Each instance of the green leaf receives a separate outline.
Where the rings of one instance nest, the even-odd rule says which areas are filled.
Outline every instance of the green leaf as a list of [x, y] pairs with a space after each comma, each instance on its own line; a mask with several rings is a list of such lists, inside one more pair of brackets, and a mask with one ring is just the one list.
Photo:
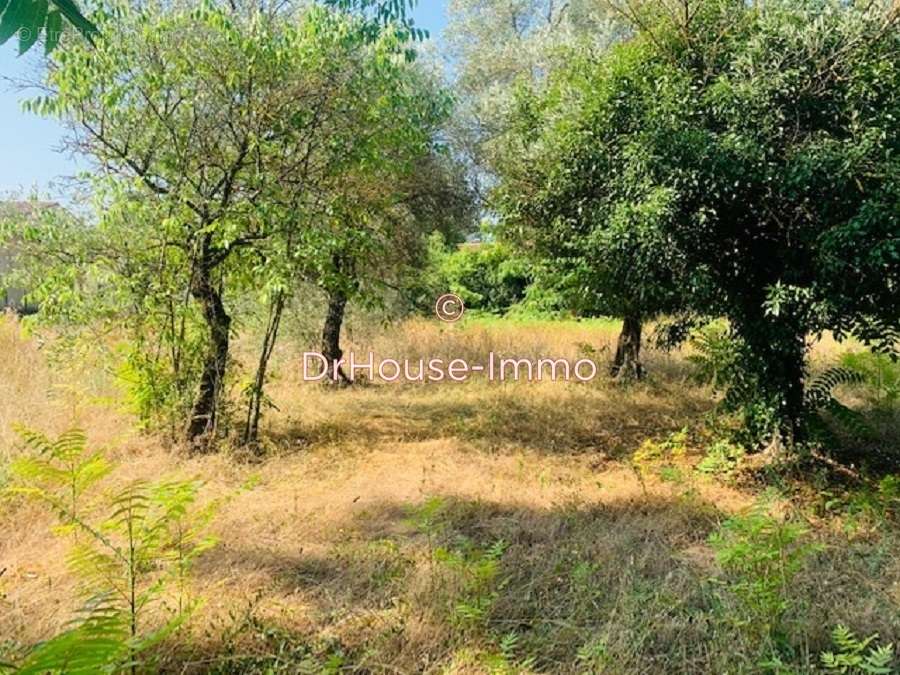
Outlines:
[[93, 43], [92, 36], [98, 32], [96, 26], [82, 14], [73, 0], [52, 0], [54, 4], [65, 17], [89, 42]]
[[0, 19], [0, 46], [8, 41], [18, 30], [22, 24], [22, 19], [26, 9], [26, 3], [11, 2]]
[[[63, 16], [90, 41], [97, 30], [93, 23], [86, 19], [72, 0], [28, 0], [12, 2], [8, 0], [0, 0], [0, 44], [3, 44], [18, 33], [19, 37], [19, 55], [23, 54], [35, 44], [43, 28], [46, 28], [47, 45], [45, 51], [50, 52], [57, 46], [62, 29]], [[48, 3], [52, 1], [52, 8]]]
[[62, 14], [56, 9], [52, 9], [47, 15], [45, 34], [46, 32], [45, 53], [48, 54], [54, 50], [58, 44], [63, 29], [62, 18]]
[[47, 16], [48, 4], [48, 0], [33, 0], [32, 2], [26, 3], [21, 16], [21, 27], [19, 31], [19, 55], [23, 54], [29, 50], [37, 40], [44, 25]]

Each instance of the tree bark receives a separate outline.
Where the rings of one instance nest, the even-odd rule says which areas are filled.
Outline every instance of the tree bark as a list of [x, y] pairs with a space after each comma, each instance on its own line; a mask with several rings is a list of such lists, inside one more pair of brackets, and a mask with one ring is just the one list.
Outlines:
[[641, 379], [644, 375], [644, 369], [640, 360], [640, 355], [642, 335], [642, 319], [635, 315], [626, 315], [623, 322], [623, 326], [619, 336], [615, 356], [610, 371], [612, 376], [618, 380], [623, 381]]
[[264, 396], [264, 390], [267, 367], [276, 343], [284, 308], [285, 298], [283, 293], [278, 293], [270, 307], [268, 324], [264, 338], [254, 382], [249, 397], [248, 410], [243, 437], [243, 445], [254, 447], [258, 444], [258, 434]]
[[209, 334], [209, 344], [203, 367], [198, 394], [195, 399], [187, 432], [187, 439], [195, 443], [203, 437], [210, 437], [216, 430], [218, 409], [221, 397], [229, 352], [229, 347], [231, 320], [225, 309], [222, 299], [221, 289], [216, 287], [212, 279], [213, 265], [207, 250], [201, 259], [191, 287], [192, 296], [201, 306]]
[[328, 374], [325, 381], [332, 384], [342, 383], [349, 384], [350, 380], [341, 367], [337, 367], [337, 377], [335, 377], [335, 369], [337, 364], [343, 356], [343, 352], [340, 346], [340, 337], [347, 301], [346, 295], [342, 290], [328, 292], [328, 308], [322, 336], [322, 353], [328, 364]]
[[759, 398], [774, 406], [777, 428], [772, 430], [780, 433], [782, 441], [789, 447], [804, 440], [806, 436], [806, 403], [805, 399], [806, 361], [806, 334], [786, 317], [776, 318], [763, 315], [754, 323], [744, 322], [740, 330], [750, 350], [750, 365], [757, 379], [757, 394]]
[[785, 345], [785, 349], [779, 352], [778, 364], [781, 373], [780, 384], [783, 392], [781, 418], [781, 432], [786, 441], [791, 445], [802, 442], [806, 440], [806, 403], [805, 398], [806, 374], [806, 344], [804, 335], [794, 336], [793, 342]]

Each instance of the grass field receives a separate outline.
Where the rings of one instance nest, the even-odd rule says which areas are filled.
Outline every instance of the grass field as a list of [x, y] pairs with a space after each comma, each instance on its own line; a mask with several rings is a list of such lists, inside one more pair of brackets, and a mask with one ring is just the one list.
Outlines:
[[[99, 370], [46, 361], [47, 349], [8, 318], [0, 324], [0, 472], [20, 450], [11, 426], [16, 423], [54, 433], [78, 425], [118, 466], [102, 485], [104, 491], [138, 478], [201, 477], [204, 500], [224, 499], [212, 527], [221, 542], [197, 561], [189, 593], [201, 603], [187, 624], [158, 648], [151, 669], [172, 672], [555, 673], [678, 673], [819, 672], [838, 623], [881, 645], [900, 642], [900, 495], [890, 491], [891, 482], [854, 482], [852, 466], [779, 466], [755, 456], [735, 471], [698, 471], [720, 432], [712, 414], [717, 400], [710, 387], [695, 384], [684, 353], [646, 352], [649, 381], [634, 385], [557, 383], [373, 384], [337, 389], [299, 381], [299, 346], [283, 346], [277, 356], [264, 457], [228, 452], [196, 457], [136, 429], [111, 379]], [[53, 517], [37, 505], [4, 500], [0, 524], [0, 646], [13, 653], [58, 631], [77, 609], [76, 582], [66, 570], [67, 539], [51, 534]], [[519, 357], [607, 358], [618, 328], [613, 322], [523, 322], [481, 320], [450, 326], [419, 319], [386, 329], [351, 330], [348, 348], [372, 349], [385, 356], [483, 359], [490, 350]], [[740, 567], [717, 558], [709, 537], [759, 503], [771, 516], [766, 529], [737, 535], [740, 542], [765, 554]], [[831, 363], [843, 347], [827, 341], [816, 348], [815, 364]], [[805, 533], [777, 541], [784, 520], [803, 525]], [[794, 575], [784, 562], [808, 543]], [[770, 591], [778, 597], [761, 610], [757, 599]], [[865, 391], [849, 390], [848, 400], [863, 402]]]

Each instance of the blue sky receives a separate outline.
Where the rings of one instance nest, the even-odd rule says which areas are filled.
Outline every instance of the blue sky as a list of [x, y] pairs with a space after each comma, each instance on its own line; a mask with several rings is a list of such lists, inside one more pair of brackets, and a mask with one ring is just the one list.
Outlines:
[[441, 31], [446, 24], [446, 12], [447, 0], [419, 0], [419, 5], [415, 11], [415, 17], [417, 24], [422, 28], [430, 30], [432, 37], [439, 37]]
[[[21, 192], [27, 193], [36, 188], [43, 194], [59, 197], [60, 186], [53, 187], [54, 179], [74, 174], [79, 168], [73, 159], [57, 151], [63, 132], [57, 122], [21, 112], [19, 101], [24, 95], [12, 89], [8, 82], [0, 80], [0, 137], [2, 144], [0, 152], [0, 196]], [[17, 57], [15, 39], [0, 47], [0, 76], [20, 79], [37, 72], [40, 48], [36, 47], [23, 57]], [[430, 31], [432, 38], [437, 38], [446, 23], [445, 13], [447, 0], [421, 0], [414, 14], [418, 26]]]

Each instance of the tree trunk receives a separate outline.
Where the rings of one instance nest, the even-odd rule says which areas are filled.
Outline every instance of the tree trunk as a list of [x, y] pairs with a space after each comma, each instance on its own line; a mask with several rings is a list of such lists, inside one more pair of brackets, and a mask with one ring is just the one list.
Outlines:
[[628, 315], [624, 318], [622, 330], [618, 339], [617, 347], [611, 370], [611, 375], [618, 380], [623, 381], [641, 379], [644, 375], [644, 370], [640, 360], [640, 354], [642, 335], [642, 321], [640, 317], [633, 315]]
[[208, 255], [201, 260], [191, 288], [192, 297], [200, 303], [209, 334], [209, 345], [201, 376], [199, 390], [195, 400], [187, 432], [187, 439], [192, 442], [212, 435], [216, 428], [217, 417], [229, 352], [229, 344], [231, 320], [224, 307], [221, 290], [213, 284], [212, 273], [213, 268]]
[[793, 343], [789, 345], [779, 353], [779, 369], [782, 374], [780, 381], [782, 392], [781, 431], [782, 435], [789, 444], [802, 443], [806, 438], [806, 412], [805, 391], [806, 369], [806, 349], [805, 336], [795, 336]]
[[806, 415], [805, 392], [806, 366], [806, 344], [805, 333], [795, 327], [785, 318], [762, 317], [751, 326], [745, 324], [743, 334], [751, 353], [750, 360], [757, 379], [757, 394], [760, 400], [764, 400], [774, 407], [777, 429], [770, 430], [779, 432], [782, 440], [788, 447], [806, 439], [805, 419]]
[[276, 343], [284, 308], [285, 298], [283, 293], [278, 293], [270, 307], [269, 318], [256, 373], [249, 397], [247, 418], [242, 441], [244, 445], [255, 447], [258, 442], [258, 433], [264, 395], [264, 390], [267, 367]]
[[766, 311], [766, 294], [761, 293], [747, 297], [730, 318], [737, 333], [743, 341], [743, 352], [739, 355], [737, 377], [730, 385], [733, 401], [743, 408], [745, 427], [753, 441], [790, 447], [804, 440], [806, 435], [806, 412], [805, 390], [807, 346], [806, 339], [807, 332], [803, 315], [795, 309], [780, 312], [777, 316]]
[[351, 382], [341, 367], [337, 367], [337, 377], [335, 377], [335, 369], [336, 365], [343, 355], [340, 345], [340, 338], [347, 300], [346, 294], [341, 291], [330, 291], [328, 297], [328, 308], [322, 336], [322, 353], [328, 364], [328, 372], [325, 382], [334, 384], [341, 382], [348, 384]]

